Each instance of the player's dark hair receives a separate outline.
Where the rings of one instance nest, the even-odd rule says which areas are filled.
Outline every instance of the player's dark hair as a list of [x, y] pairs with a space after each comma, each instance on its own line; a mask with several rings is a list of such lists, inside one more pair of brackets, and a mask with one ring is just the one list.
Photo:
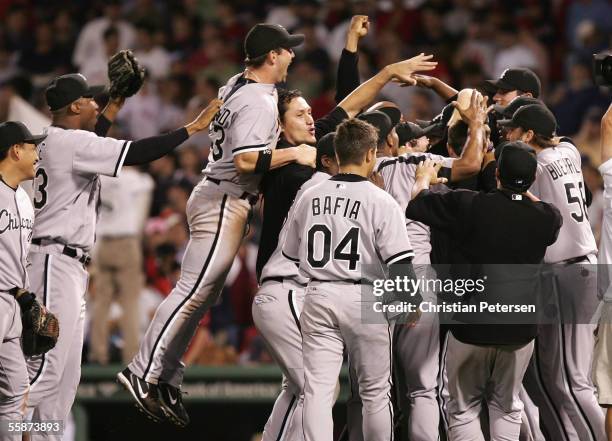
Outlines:
[[[252, 59], [246, 58], [244, 62], [247, 67], [257, 68], [262, 66], [265, 62], [269, 52], [267, 53], [262, 55], [258, 57]], [[273, 51], [280, 55], [282, 51], [281, 47], [277, 49], [273, 49]]]
[[283, 123], [284, 115], [288, 109], [290, 102], [294, 99], [302, 96], [301, 90], [293, 89], [290, 90], [286, 89], [282, 89], [278, 88], [278, 105], [279, 119]]
[[460, 120], [453, 125], [448, 129], [448, 135], [447, 142], [451, 149], [457, 156], [461, 156], [464, 147], [467, 141], [468, 131], [468, 126], [464, 121]]
[[537, 134], [534, 133], [534, 137], [533, 137], [531, 142], [536, 145], [540, 148], [544, 149], [545, 148], [550, 148], [555, 146], [555, 142], [552, 138], [548, 138], [541, 135]]
[[0, 162], [6, 159], [8, 155], [8, 153], [10, 149], [10, 148], [11, 147], [7, 148], [0, 149]]
[[339, 165], [346, 165], [351, 164], [358, 165], [362, 164], [368, 150], [375, 149], [377, 145], [378, 137], [377, 129], [372, 125], [364, 121], [353, 118], [345, 121], [337, 127], [334, 139], [334, 146]]

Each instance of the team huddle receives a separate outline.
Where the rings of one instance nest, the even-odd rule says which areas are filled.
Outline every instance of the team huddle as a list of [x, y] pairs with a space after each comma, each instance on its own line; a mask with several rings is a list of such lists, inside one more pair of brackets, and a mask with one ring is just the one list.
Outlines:
[[[423, 54], [389, 65], [361, 84], [357, 67], [357, 41], [368, 33], [368, 17], [354, 16], [338, 66], [336, 108], [314, 122], [309, 105], [299, 91], [278, 89], [304, 36], [291, 34], [279, 25], [259, 24], [250, 29], [244, 43], [246, 69], [232, 77], [194, 121], [167, 134], [131, 141], [105, 137], [123, 103], [143, 85], [142, 69], [128, 51], [112, 58], [110, 100], [100, 113], [94, 97], [101, 92], [78, 73], [55, 78], [45, 91], [53, 119], [43, 135], [33, 136], [23, 124], [9, 121], [0, 125], [0, 196], [3, 202], [0, 214], [0, 336], [0, 421], [63, 421], [68, 417], [79, 384], [89, 260], [94, 245], [101, 175], [117, 177], [123, 166], [146, 164], [169, 153], [196, 132], [208, 129], [211, 142], [209, 161], [185, 208], [190, 234], [177, 284], [158, 308], [134, 358], [116, 377], [148, 419], [184, 427], [191, 421], [182, 401], [183, 357], [203, 315], [217, 302], [227, 275], [249, 227], [250, 212], [261, 198], [263, 206], [263, 229], [257, 264], [259, 288], [252, 305], [254, 323], [283, 374], [282, 388], [263, 431], [263, 440], [333, 441], [335, 432], [332, 416], [338, 379], [344, 360], [348, 359], [351, 393], [342, 440], [411, 440], [606, 440], [603, 406], [612, 406], [612, 393], [606, 368], [592, 370], [596, 322], [587, 320], [550, 325], [443, 325], [436, 311], [390, 314], [380, 311], [363, 312], [373, 281], [387, 277], [436, 278], [435, 264], [556, 264], [551, 279], [560, 302], [592, 319], [597, 314], [597, 246], [586, 215], [588, 192], [582, 176], [580, 154], [570, 138], [557, 138], [555, 117], [540, 100], [540, 80], [530, 69], [510, 67], [498, 79], [489, 81], [481, 88], [459, 90], [424, 74], [437, 68], [433, 56]], [[407, 122], [395, 102], [374, 102], [384, 86], [390, 83], [431, 88], [449, 103], [433, 121]], [[437, 292], [422, 289], [409, 300], [436, 303]], [[59, 432], [38, 431], [30, 439], [61, 439]], [[19, 184], [33, 178], [33, 203]], [[1, 431], [0, 440], [21, 440], [21, 434]], [[25, 335], [33, 335], [35, 349], [25, 350]], [[602, 367], [612, 355], [601, 349]]]

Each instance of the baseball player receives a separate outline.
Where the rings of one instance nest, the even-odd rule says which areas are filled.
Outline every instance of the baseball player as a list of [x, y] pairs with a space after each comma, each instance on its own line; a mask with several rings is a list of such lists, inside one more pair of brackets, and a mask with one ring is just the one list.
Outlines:
[[[534, 291], [538, 285], [537, 266], [521, 267], [521, 277], [508, 277], [509, 268], [499, 269], [494, 263], [540, 264], [547, 247], [555, 241], [562, 221], [559, 211], [550, 204], [542, 203], [526, 192], [535, 178], [537, 163], [533, 149], [520, 142], [507, 144], [503, 150], [498, 169], [498, 189], [488, 193], [465, 190], [436, 193], [428, 191], [429, 185], [437, 180], [437, 170], [429, 159], [417, 168], [417, 179], [412, 191], [413, 198], [408, 206], [406, 214], [435, 228], [448, 231], [458, 238], [458, 246], [466, 257], [466, 263], [473, 263], [468, 276], [486, 279], [486, 297], [487, 301], [516, 302], [517, 295], [533, 302]], [[475, 317], [456, 314], [454, 319], [468, 324], [452, 326], [448, 346], [448, 373], [450, 396], [449, 411], [450, 415], [449, 440], [484, 440], [479, 417], [485, 400], [488, 408], [490, 440], [517, 440], [520, 432], [522, 404], [519, 397], [523, 376], [530, 359], [537, 328], [534, 322], [516, 324], [519, 317], [493, 313], [482, 312]], [[467, 296], [463, 299], [464, 303], [476, 303], [485, 297]], [[488, 268], [477, 277], [470, 271], [479, 271], [484, 267]], [[482, 228], [474, 228], [474, 224], [482, 224]], [[466, 271], [456, 268], [463, 276]], [[493, 279], [498, 282], [490, 286]]]
[[[40, 156], [34, 182], [34, 204], [36, 217], [29, 257], [31, 264], [28, 270], [31, 289], [48, 309], [56, 313], [61, 324], [60, 336], [55, 348], [42, 356], [29, 358], [30, 390], [28, 404], [34, 421], [65, 420], [70, 410], [79, 384], [85, 308], [84, 298], [88, 278], [85, 266], [89, 261], [89, 254], [94, 244], [100, 184], [99, 175], [118, 176], [123, 165], [137, 165], [149, 162], [161, 157], [185, 141], [191, 135], [208, 127], [221, 102], [215, 99], [192, 123], [169, 133], [132, 142], [99, 136], [108, 129], [124, 98], [113, 99], [98, 118], [98, 106], [92, 98], [97, 89], [89, 86], [84, 76], [76, 73], [55, 78], [44, 92], [53, 117], [52, 124], [46, 131], [47, 138], [40, 144]], [[56, 435], [39, 434], [41, 439], [57, 439]], [[95, 127], [99, 134], [89, 131]], [[37, 439], [39, 435], [34, 433], [32, 438]]]
[[[296, 265], [281, 254], [281, 248], [287, 234], [287, 223], [285, 223], [280, 233], [277, 247], [264, 267], [262, 272], [260, 288], [254, 299], [252, 308], [254, 323], [261, 334], [272, 356], [282, 369], [283, 373], [282, 389], [275, 403], [271, 414], [264, 428], [263, 441], [285, 439], [294, 441], [303, 437], [302, 418], [304, 377], [302, 353], [302, 338], [299, 317], [303, 307], [305, 287], [308, 280], [299, 274]], [[335, 133], [331, 132], [322, 137], [317, 144], [317, 170], [308, 181], [303, 184], [296, 196], [296, 202], [306, 190], [336, 174], [338, 169], [333, 143]]]
[[[395, 361], [398, 373], [398, 385], [400, 392], [400, 407], [406, 412], [408, 435], [411, 440], [436, 440], [438, 436], [439, 413], [436, 388], [438, 379], [439, 329], [437, 313], [424, 313], [415, 327], [396, 327], [394, 337]], [[478, 173], [482, 164], [485, 142], [483, 121], [477, 118], [484, 113], [486, 100], [476, 91], [466, 90], [467, 94], [462, 91], [464, 97], [469, 97], [469, 101], [462, 100], [458, 108], [468, 123], [468, 134], [467, 139], [459, 157], [448, 158], [428, 153], [410, 153], [383, 160], [376, 168], [383, 178], [385, 189], [404, 210], [408, 204], [415, 179], [417, 165], [428, 159], [433, 160], [441, 164], [443, 168], [441, 175], [456, 181], [468, 178]], [[413, 262], [417, 276], [431, 278], [436, 276], [430, 265], [431, 244], [429, 227], [420, 222], [406, 218], [406, 226], [415, 254]], [[435, 293], [424, 291], [423, 296], [430, 301], [436, 301]], [[454, 139], [449, 135], [449, 145]]]
[[0, 124], [0, 211], [0, 244], [2, 248], [0, 255], [0, 420], [0, 441], [14, 441], [21, 440], [21, 433], [9, 432], [8, 421], [17, 422], [22, 421], [25, 415], [27, 394], [29, 385], [26, 363], [21, 346], [22, 325], [20, 308], [15, 298], [11, 293], [17, 288], [30, 288], [26, 271], [26, 258], [30, 244], [34, 219], [34, 208], [25, 190], [19, 186], [20, 183], [34, 178], [35, 165], [38, 160], [38, 153], [36, 147], [46, 136], [32, 136], [28, 129], [20, 122], [10, 121]]
[[541, 421], [550, 437], [560, 440], [593, 440], [600, 441], [605, 439], [603, 415], [597, 403], [593, 384], [590, 377], [590, 365], [593, 353], [595, 324], [589, 324], [598, 306], [595, 268], [597, 247], [587, 218], [584, 181], [582, 176], [580, 152], [567, 138], [555, 139], [556, 120], [550, 111], [542, 104], [532, 104], [519, 108], [510, 119], [498, 121], [498, 125], [508, 127], [506, 138], [510, 141], [522, 140], [536, 150], [538, 163], [536, 179], [530, 190], [535, 196], [558, 207], [563, 217], [563, 223], [557, 242], [547, 249], [544, 261], [553, 265], [553, 285], [563, 314], [567, 314], [565, 322], [557, 324], [540, 326], [532, 361], [527, 377], [527, 389], [541, 412]]
[[180, 278], [175, 288], [159, 307], [141, 343], [139, 351], [127, 368], [118, 374], [118, 379], [129, 391], [142, 411], [155, 422], [167, 418], [179, 427], [188, 424], [189, 417], [182, 403], [180, 390], [185, 366], [181, 360], [202, 316], [217, 300], [228, 272], [245, 234], [251, 206], [257, 201], [259, 184], [263, 173], [293, 162], [314, 167], [316, 158], [316, 148], [302, 145], [275, 151], [279, 133], [276, 84], [285, 80], [288, 67], [294, 56], [292, 48], [304, 42], [304, 35], [291, 35], [281, 25], [257, 24], [250, 30], [245, 40], [246, 70], [232, 77], [218, 93], [225, 103], [210, 127], [210, 134], [212, 141], [209, 163], [204, 171], [204, 179], [194, 188], [187, 206], [187, 217], [190, 227], [190, 239], [183, 258]]
[[604, 180], [604, 199], [606, 200], [598, 261], [599, 265], [598, 276], [598, 291], [604, 301], [598, 329], [593, 364], [593, 377], [597, 390], [599, 404], [606, 409], [605, 427], [608, 441], [612, 441], [612, 378], [610, 373], [612, 364], [612, 286], [610, 276], [610, 266], [612, 262], [611, 246], [612, 236], [612, 156], [612, 106], [611, 104], [601, 121], [601, 154], [602, 163], [599, 168]]
[[394, 199], [366, 179], [374, 169], [378, 136], [374, 127], [362, 120], [350, 119], [338, 126], [334, 142], [339, 168], [338, 175], [307, 190], [296, 203], [292, 217], [288, 220], [287, 233], [282, 251], [286, 258], [299, 264], [300, 274], [310, 279], [300, 320], [302, 334], [305, 384], [303, 422], [305, 440], [331, 441], [333, 437], [332, 405], [337, 378], [341, 367], [344, 346], [359, 380], [359, 391], [363, 404], [363, 437], [368, 440], [392, 440], [393, 413], [390, 401], [391, 377], [391, 329], [383, 313], [377, 313], [378, 324], [365, 325], [362, 321], [362, 279], [371, 280], [383, 277], [383, 266], [409, 262], [413, 254], [401, 210]]
[[[361, 84], [353, 84], [356, 90], [351, 90], [333, 110], [323, 117], [313, 121], [310, 106], [297, 90], [280, 90], [279, 95], [279, 113], [282, 132], [276, 149], [285, 148], [301, 144], [313, 144], [324, 135], [335, 130], [336, 126], [345, 119], [353, 117], [375, 98], [385, 84], [393, 80], [409, 81], [414, 72], [434, 69], [437, 63], [430, 60], [432, 56], [421, 54], [412, 58], [388, 65], [370, 79]], [[264, 202], [262, 231], [257, 261], [257, 272], [259, 276], [264, 265], [277, 246], [279, 232], [299, 188], [313, 173], [313, 169], [293, 163], [269, 172], [263, 177], [262, 190]], [[353, 74], [358, 77], [356, 62], [352, 72], [347, 68], [338, 71], [338, 91], [346, 89], [346, 79], [341, 78], [342, 74]], [[357, 16], [355, 30], [351, 26], [351, 32], [358, 32], [361, 28], [359, 22], [368, 18], [363, 16]], [[346, 48], [341, 59], [341, 63], [348, 57]], [[350, 47], [350, 32], [347, 41], [347, 48]], [[399, 110], [396, 109], [398, 122], [400, 115]]]

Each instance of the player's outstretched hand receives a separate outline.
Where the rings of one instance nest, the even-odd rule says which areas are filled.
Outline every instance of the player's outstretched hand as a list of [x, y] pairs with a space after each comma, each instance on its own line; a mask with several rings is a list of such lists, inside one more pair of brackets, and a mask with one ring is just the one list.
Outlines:
[[295, 147], [297, 151], [297, 155], [296, 162], [299, 164], [311, 167], [316, 169], [316, 164], [317, 148], [304, 144]]
[[433, 55], [426, 55], [423, 53], [406, 60], [389, 65], [384, 69], [388, 69], [391, 75], [392, 81], [402, 83], [408, 85], [416, 85], [417, 81], [413, 76], [416, 72], [429, 71], [434, 70], [438, 64], [436, 61], [432, 61]]
[[434, 82], [436, 78], [431, 76], [419, 74], [415, 74], [412, 76], [416, 81], [416, 86], [418, 86], [424, 88], [431, 88], [434, 86]]
[[438, 173], [441, 167], [441, 163], [436, 163], [430, 159], [426, 159], [426, 160], [417, 165], [416, 173], [415, 176], [416, 180], [420, 180], [428, 182], [430, 186], [431, 185], [445, 183], [448, 181], [446, 178], [442, 178], [438, 177]]
[[458, 111], [463, 121], [469, 125], [475, 123], [484, 124], [486, 121], [488, 116], [487, 109], [487, 103], [488, 97], [482, 95], [481, 93], [474, 89], [470, 98], [470, 104], [463, 109], [456, 100], [452, 102], [453, 107]]
[[210, 124], [222, 105], [224, 101], [214, 98], [216, 99], [211, 100], [207, 106], [200, 113], [193, 122], [185, 126], [188, 131], [189, 135], [203, 130], [209, 127]]

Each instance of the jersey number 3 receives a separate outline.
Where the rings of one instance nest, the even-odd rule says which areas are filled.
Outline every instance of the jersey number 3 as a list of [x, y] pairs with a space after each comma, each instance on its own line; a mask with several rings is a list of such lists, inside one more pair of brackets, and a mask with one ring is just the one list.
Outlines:
[[48, 176], [43, 168], [39, 168], [36, 173], [34, 181], [35, 194], [34, 201], [34, 206], [36, 209], [40, 209], [46, 204], [47, 200], [47, 193], [46, 188], [48, 184]]
[[[332, 232], [326, 225], [320, 224], [312, 226], [308, 232], [307, 238], [308, 262], [312, 268], [321, 268], [325, 267], [331, 258]], [[351, 227], [334, 249], [333, 256], [333, 260], [343, 260], [348, 262], [348, 268], [353, 271], [357, 269], [357, 264], [360, 259], [360, 254], [358, 253], [359, 245], [359, 235], [360, 229], [357, 227]], [[322, 239], [322, 247], [320, 246]]]
[[213, 124], [213, 131], [216, 133], [220, 132], [219, 138], [212, 142], [211, 147], [213, 160], [216, 161], [220, 159], [224, 155], [222, 150], [221, 145], [225, 140], [225, 133], [223, 129], [220, 125]]

